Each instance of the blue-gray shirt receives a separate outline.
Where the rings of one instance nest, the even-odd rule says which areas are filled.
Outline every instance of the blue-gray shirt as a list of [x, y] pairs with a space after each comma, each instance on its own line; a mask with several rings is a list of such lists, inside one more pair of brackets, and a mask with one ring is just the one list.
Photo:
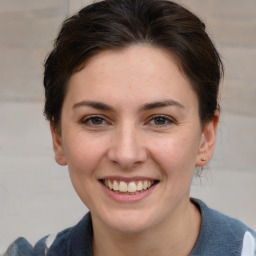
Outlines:
[[[235, 219], [226, 216], [214, 210], [209, 208], [201, 201], [197, 199], [191, 199], [193, 203], [197, 206], [201, 213], [202, 217], [201, 227], [199, 236], [190, 256], [256, 256], [256, 236], [255, 232], [239, 221]], [[93, 231], [91, 217], [90, 213], [87, 213], [83, 219], [75, 226], [67, 229], [57, 234], [57, 236], [47, 236], [43, 238], [33, 247], [23, 238], [18, 238], [8, 249], [4, 256], [88, 256], [92, 256], [92, 251], [91, 244]]]

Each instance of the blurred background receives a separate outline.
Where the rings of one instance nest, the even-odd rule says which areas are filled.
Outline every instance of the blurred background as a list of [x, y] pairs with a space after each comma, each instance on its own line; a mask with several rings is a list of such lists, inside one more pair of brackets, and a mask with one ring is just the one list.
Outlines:
[[[51, 48], [58, 29], [64, 18], [72, 14], [78, 9], [93, 1], [71, 0], [0, 0], [0, 253], [4, 251], [11, 242], [19, 236], [24, 236], [33, 244], [44, 235], [56, 232], [73, 225], [80, 220], [87, 210], [78, 198], [73, 190], [66, 167], [60, 167], [55, 163], [48, 124], [43, 117], [43, 103], [42, 68], [45, 57]], [[200, 178], [194, 178], [191, 190], [191, 195], [204, 200], [208, 205], [230, 216], [238, 218], [251, 227], [256, 230], [256, 78], [256, 0], [182, 0], [176, 2], [181, 3], [193, 11], [205, 21], [208, 32], [222, 55], [226, 69], [226, 76], [222, 85], [221, 96], [222, 113], [219, 127], [215, 154], [211, 163]]]

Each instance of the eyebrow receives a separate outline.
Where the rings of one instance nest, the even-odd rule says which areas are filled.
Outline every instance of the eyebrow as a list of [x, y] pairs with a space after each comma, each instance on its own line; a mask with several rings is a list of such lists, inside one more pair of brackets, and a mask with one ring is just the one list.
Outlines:
[[183, 109], [184, 108], [185, 108], [182, 104], [174, 100], [167, 100], [163, 101], [158, 101], [150, 103], [147, 103], [143, 105], [140, 109], [140, 111], [148, 111], [156, 108], [160, 108], [164, 107], [173, 106], [178, 107]]
[[114, 111], [114, 108], [106, 104], [101, 102], [89, 101], [83, 101], [79, 102], [73, 105], [73, 108], [75, 108], [83, 106], [87, 106], [95, 109], [107, 111]]
[[[143, 105], [139, 108], [139, 111], [142, 112], [148, 111], [153, 109], [165, 107], [172, 106], [178, 107], [183, 109], [184, 108], [185, 108], [182, 104], [174, 100], [167, 100], [163, 101], [158, 101], [150, 103], [147, 103]], [[91, 101], [80, 101], [82, 102], [75, 103], [73, 106], [73, 108], [81, 107], [82, 106], [87, 106], [96, 109], [101, 110], [114, 112], [114, 108], [111, 106], [101, 102]]]

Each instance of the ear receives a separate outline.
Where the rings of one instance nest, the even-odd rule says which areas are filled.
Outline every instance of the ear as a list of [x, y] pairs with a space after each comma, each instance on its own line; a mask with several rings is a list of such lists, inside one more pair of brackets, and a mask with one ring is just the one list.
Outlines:
[[53, 147], [55, 155], [55, 160], [58, 164], [63, 166], [66, 165], [67, 165], [65, 154], [63, 148], [60, 132], [56, 130], [56, 129], [53, 124], [53, 122], [50, 122], [50, 128], [52, 137]]
[[214, 150], [215, 143], [216, 139], [216, 131], [219, 119], [219, 110], [215, 110], [215, 116], [213, 120], [205, 124], [203, 129], [203, 133], [202, 133], [200, 145], [197, 157], [196, 164], [197, 167], [201, 167], [205, 165], [211, 160]]

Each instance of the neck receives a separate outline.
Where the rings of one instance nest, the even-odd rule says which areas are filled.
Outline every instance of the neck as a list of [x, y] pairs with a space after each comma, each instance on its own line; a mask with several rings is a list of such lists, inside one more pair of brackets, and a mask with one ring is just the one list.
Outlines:
[[114, 255], [125, 256], [136, 256], [134, 255], [149, 256], [153, 255], [164, 256], [176, 255], [183, 256], [188, 256], [192, 250], [199, 234], [200, 229], [201, 217], [199, 211], [191, 202], [187, 202], [187, 204], [181, 205], [179, 210], [162, 222], [155, 226], [143, 231], [135, 233], [124, 233], [118, 232], [106, 226], [92, 215], [94, 235], [93, 244], [93, 256], [110, 256]]

